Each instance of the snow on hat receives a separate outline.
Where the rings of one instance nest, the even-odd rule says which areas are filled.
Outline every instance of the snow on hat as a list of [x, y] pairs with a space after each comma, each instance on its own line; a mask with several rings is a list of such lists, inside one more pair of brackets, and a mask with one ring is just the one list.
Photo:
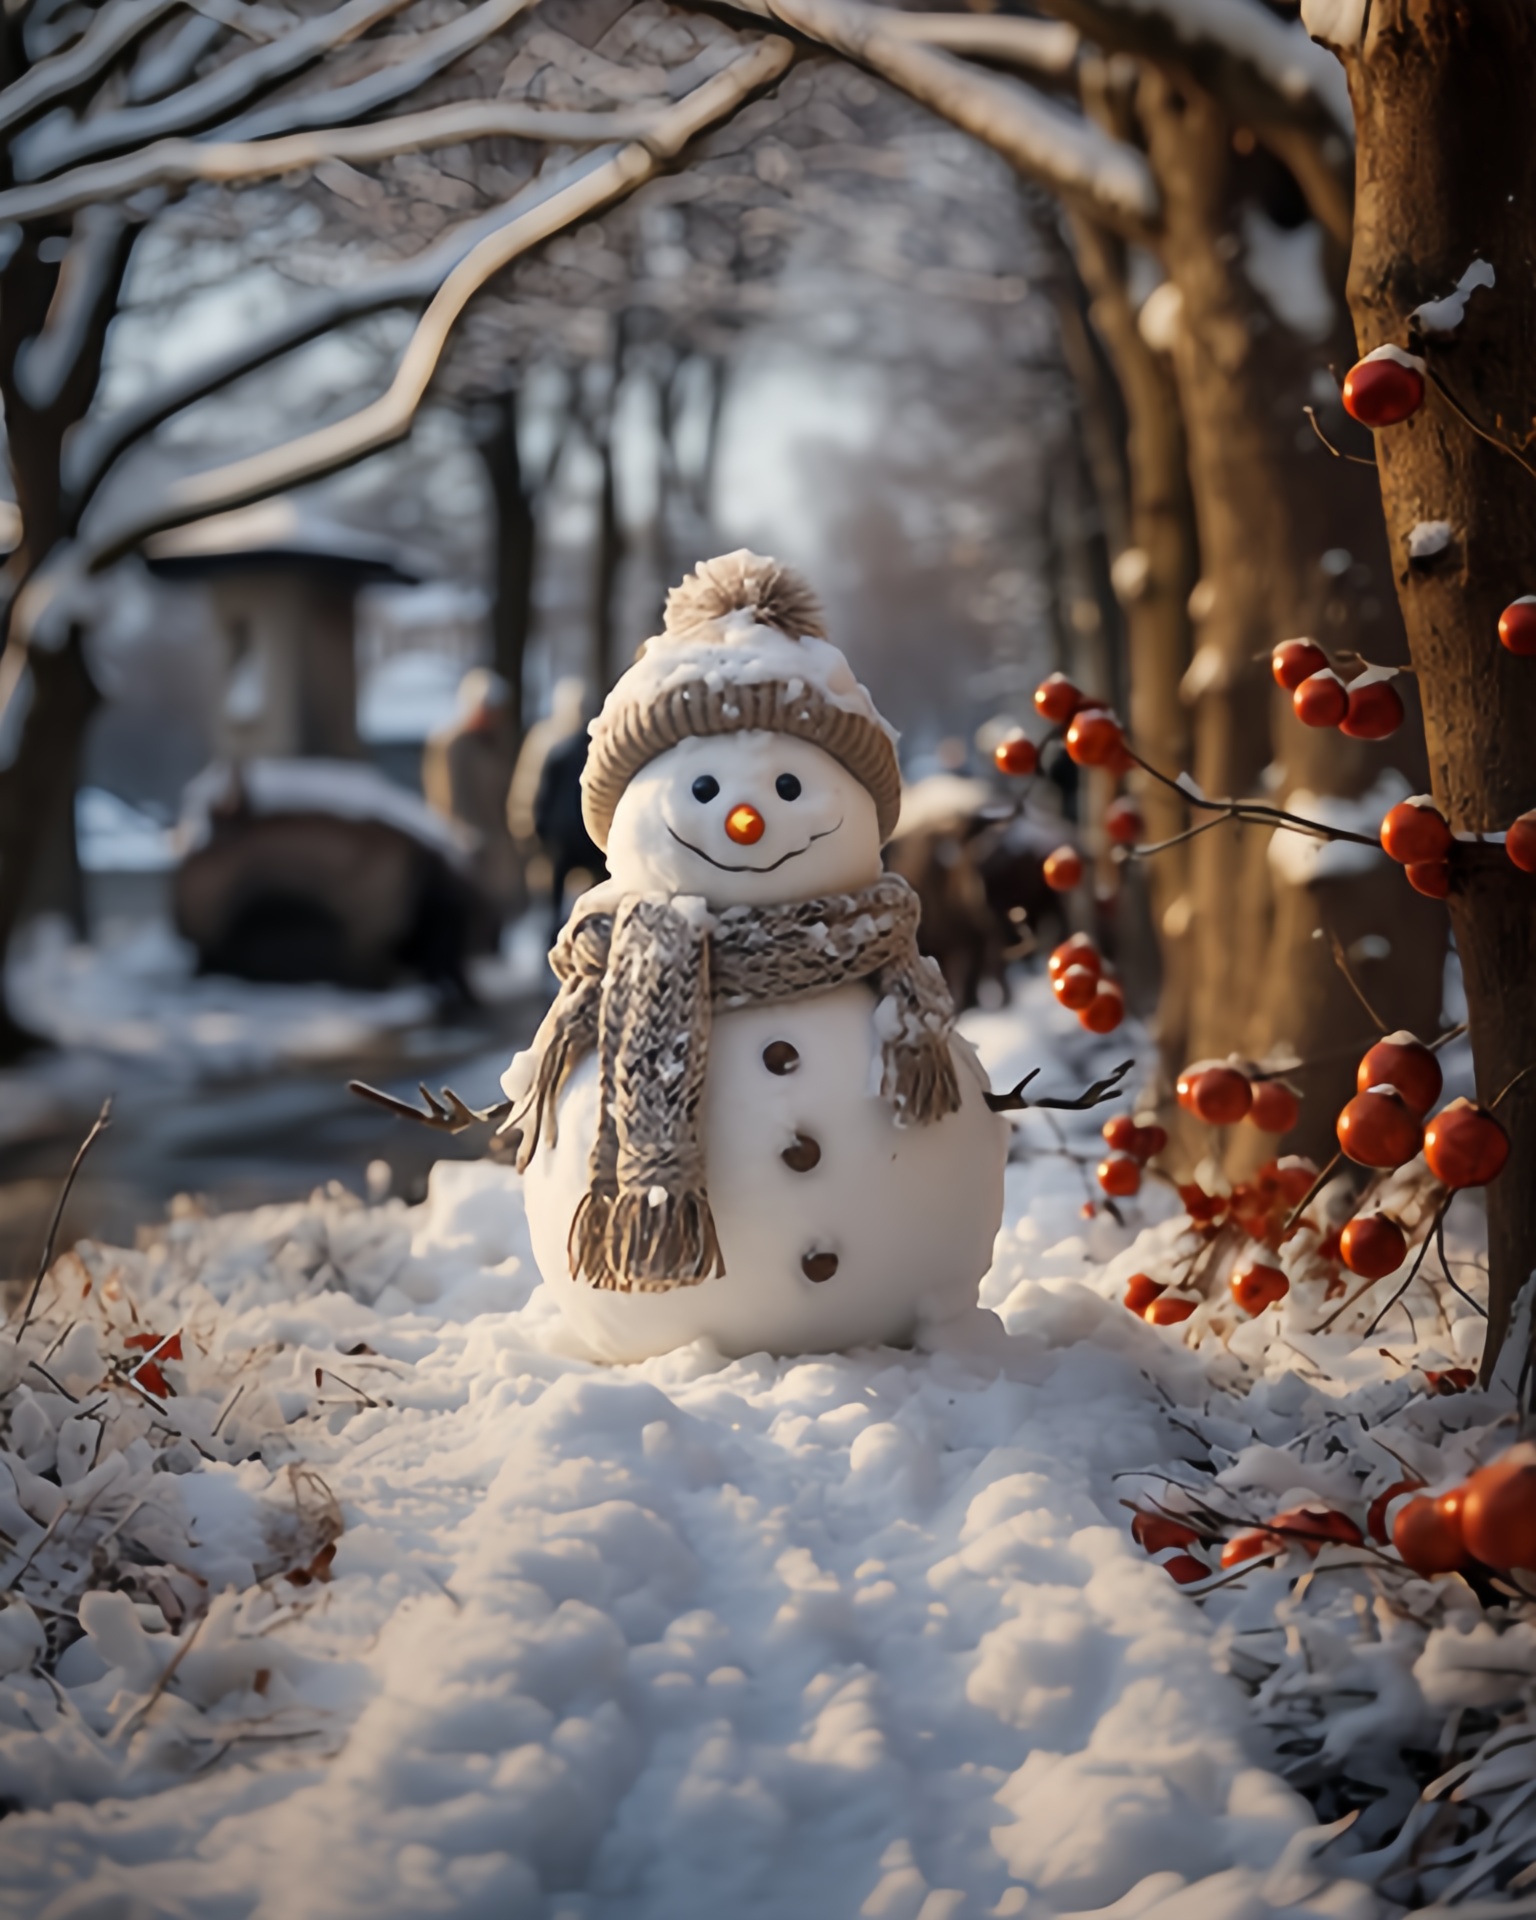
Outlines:
[[751, 730], [781, 731], [809, 741], [830, 754], [867, 788], [876, 804], [882, 841], [893, 835], [900, 808], [901, 785], [894, 734], [825, 632], [822, 611], [807, 584], [788, 566], [743, 549], [699, 564], [667, 597], [662, 634], [642, 644], [635, 662], [618, 680], [589, 728], [590, 748], [582, 778], [584, 819], [596, 844], [605, 847], [614, 812], [626, 785], [644, 765], [686, 738]]

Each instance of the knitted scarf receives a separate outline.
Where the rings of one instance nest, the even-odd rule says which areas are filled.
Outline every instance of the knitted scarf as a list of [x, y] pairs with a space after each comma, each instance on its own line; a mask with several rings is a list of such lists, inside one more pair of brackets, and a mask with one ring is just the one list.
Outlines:
[[713, 1011], [784, 1002], [866, 980], [879, 998], [874, 1017], [881, 1046], [881, 1094], [900, 1124], [926, 1124], [960, 1108], [960, 1095], [949, 1042], [955, 1014], [940, 970], [917, 950], [918, 899], [904, 880], [887, 875], [860, 892], [767, 907], [733, 906], [711, 912], [700, 898], [645, 893], [577, 909], [550, 956], [559, 991], [533, 1042], [533, 1083], [526, 1101], [511, 1123], [523, 1130], [517, 1165], [525, 1170], [541, 1138], [554, 1145], [558, 1096], [577, 1065], [595, 1050], [599, 1060], [599, 1111], [587, 1189], [572, 1223], [568, 1251], [572, 1275], [603, 1289], [656, 1291], [697, 1283], [724, 1271], [708, 1195], [699, 1120]]

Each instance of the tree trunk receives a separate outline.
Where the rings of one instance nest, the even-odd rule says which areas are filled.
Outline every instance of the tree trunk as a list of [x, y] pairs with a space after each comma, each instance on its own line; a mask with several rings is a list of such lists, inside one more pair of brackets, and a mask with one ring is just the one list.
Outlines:
[[[1410, 343], [1409, 314], [1422, 302], [1448, 293], [1475, 258], [1493, 265], [1497, 285], [1473, 293], [1458, 331], [1424, 344], [1430, 367], [1488, 436], [1531, 455], [1536, 326], [1530, 221], [1536, 198], [1536, 145], [1528, 123], [1530, 80], [1536, 69], [1536, 14], [1525, 0], [1375, 0], [1363, 49], [1345, 56], [1358, 129], [1357, 217], [1348, 289], [1361, 347]], [[1422, 411], [1376, 437], [1386, 524], [1423, 707], [1432, 791], [1457, 832], [1499, 830], [1536, 804], [1536, 664], [1501, 649], [1496, 626], [1505, 604], [1536, 586], [1536, 478], [1462, 421], [1433, 384]], [[1458, 864], [1449, 908], [1464, 969], [1479, 1095], [1490, 1101], [1517, 1071], [1536, 1060], [1536, 885], [1493, 849], [1469, 849]], [[1513, 1091], [1498, 1110], [1514, 1148], [1507, 1173], [1489, 1189], [1490, 1321], [1485, 1370], [1498, 1354], [1515, 1297], [1536, 1263], [1536, 1079]], [[1451, 543], [1428, 562], [1409, 562], [1406, 538], [1416, 522], [1449, 522]]]
[[[1124, 246], [1104, 229], [1080, 217], [1072, 224], [1075, 258], [1090, 300], [1089, 317], [1114, 369], [1125, 411], [1129, 502], [1126, 542], [1116, 554], [1113, 574], [1124, 611], [1129, 688], [1127, 707], [1133, 738], [1161, 767], [1184, 767], [1190, 762], [1189, 715], [1179, 691], [1191, 652], [1187, 604], [1198, 562], [1177, 395], [1166, 367], [1142, 337], [1127, 287]], [[1162, 960], [1156, 1029], [1164, 1073], [1171, 1080], [1188, 1056], [1188, 913], [1180, 907], [1188, 885], [1188, 849], [1177, 846], [1145, 862], [1142, 869]], [[1185, 804], [1165, 787], [1137, 773], [1132, 780], [1151, 843], [1171, 838], [1185, 826]]]
[[[1402, 635], [1364, 586], [1336, 592], [1324, 555], [1365, 579], [1386, 570], [1360, 470], [1332, 460], [1310, 436], [1302, 410], [1316, 372], [1345, 346], [1307, 343], [1278, 322], [1247, 277], [1245, 225], [1265, 176], [1240, 175], [1227, 117], [1208, 97], [1148, 72], [1137, 100], [1165, 206], [1164, 262], [1180, 302], [1173, 357], [1185, 429], [1200, 548], [1201, 579], [1192, 598], [1197, 645], [1184, 690], [1194, 709], [1192, 771], [1205, 794], [1283, 801], [1294, 791], [1350, 797], [1366, 791], [1399, 750], [1303, 729], [1270, 676], [1267, 656], [1279, 640], [1315, 628], [1331, 649], [1355, 647], [1386, 663], [1401, 657]], [[1385, 935], [1399, 960], [1391, 971], [1378, 968], [1372, 986], [1388, 1025], [1432, 1033], [1438, 1020], [1442, 950], [1427, 916], [1383, 859], [1339, 879], [1289, 879], [1287, 861], [1272, 858], [1270, 831], [1222, 825], [1198, 837], [1190, 846], [1189, 1055], [1258, 1057], [1287, 1044], [1307, 1063], [1301, 1123], [1284, 1146], [1322, 1158], [1334, 1151], [1333, 1117], [1352, 1088], [1353, 1047], [1372, 1038], [1372, 1024], [1332, 960], [1330, 932], [1347, 946], [1367, 934]], [[1274, 1138], [1240, 1127], [1225, 1146], [1227, 1169], [1241, 1175], [1276, 1149]], [[1209, 1135], [1185, 1126], [1181, 1135], [1188, 1152], [1209, 1145]]]
[[522, 469], [518, 441], [519, 394], [514, 390], [487, 400], [476, 424], [475, 438], [492, 488], [495, 579], [492, 619], [493, 667], [508, 684], [510, 730], [514, 741], [520, 741], [524, 731], [524, 669], [531, 626], [536, 555], [536, 519]]

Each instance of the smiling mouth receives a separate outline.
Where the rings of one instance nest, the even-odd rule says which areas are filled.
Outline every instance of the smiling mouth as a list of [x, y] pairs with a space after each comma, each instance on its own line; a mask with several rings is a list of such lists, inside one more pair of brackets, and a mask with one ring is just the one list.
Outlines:
[[766, 866], [740, 865], [731, 865], [716, 860], [702, 849], [687, 841], [668, 824], [667, 829], [672, 838], [686, 849], [720, 870], [732, 873], [750, 872], [764, 874], [773, 872], [794, 858], [799, 857], [820, 840], [829, 837], [841, 828], [843, 822], [841, 818], [833, 827], [812, 835], [804, 847], [793, 850]]

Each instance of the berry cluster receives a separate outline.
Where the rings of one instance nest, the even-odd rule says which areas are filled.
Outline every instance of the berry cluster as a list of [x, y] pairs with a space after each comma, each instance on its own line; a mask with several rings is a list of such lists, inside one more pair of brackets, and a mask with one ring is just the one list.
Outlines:
[[1056, 947], [1048, 958], [1048, 973], [1057, 1002], [1077, 1014], [1081, 1024], [1091, 1032], [1106, 1034], [1115, 1030], [1124, 1019], [1124, 995], [1092, 937], [1078, 932]]
[[1096, 1169], [1097, 1179], [1104, 1192], [1112, 1198], [1131, 1198], [1140, 1190], [1143, 1167], [1166, 1148], [1169, 1135], [1150, 1115], [1119, 1114], [1106, 1121], [1100, 1129], [1109, 1151]]
[[1229, 1126], [1245, 1120], [1263, 1132], [1280, 1135], [1290, 1131], [1299, 1118], [1299, 1097], [1286, 1081], [1228, 1061], [1204, 1060], [1186, 1067], [1178, 1077], [1175, 1090], [1178, 1106], [1209, 1126]]
[[[1384, 817], [1380, 830], [1381, 845], [1390, 859], [1404, 866], [1407, 879], [1416, 890], [1434, 898], [1445, 898], [1450, 891], [1451, 873], [1450, 861], [1456, 842], [1448, 821], [1430, 796], [1416, 795], [1396, 804]], [[1493, 843], [1501, 839], [1508, 859], [1522, 872], [1536, 872], [1536, 810], [1520, 815], [1502, 835], [1478, 836]]]
[[1347, 683], [1334, 667], [1323, 649], [1310, 639], [1292, 639], [1279, 644], [1270, 656], [1275, 683], [1291, 693], [1294, 712], [1303, 724], [1316, 728], [1334, 728], [1352, 739], [1381, 740], [1394, 733], [1406, 718], [1402, 700], [1393, 683], [1398, 670], [1370, 665]]
[[1426, 1122], [1426, 1115], [1442, 1090], [1442, 1075], [1434, 1052], [1408, 1032], [1387, 1035], [1365, 1053], [1357, 1071], [1357, 1094], [1340, 1110], [1335, 1129], [1342, 1153], [1357, 1164], [1378, 1170], [1400, 1168], [1422, 1151], [1431, 1173], [1449, 1191], [1486, 1185], [1499, 1175], [1509, 1155], [1509, 1138], [1493, 1112], [1464, 1098], [1453, 1101]]

